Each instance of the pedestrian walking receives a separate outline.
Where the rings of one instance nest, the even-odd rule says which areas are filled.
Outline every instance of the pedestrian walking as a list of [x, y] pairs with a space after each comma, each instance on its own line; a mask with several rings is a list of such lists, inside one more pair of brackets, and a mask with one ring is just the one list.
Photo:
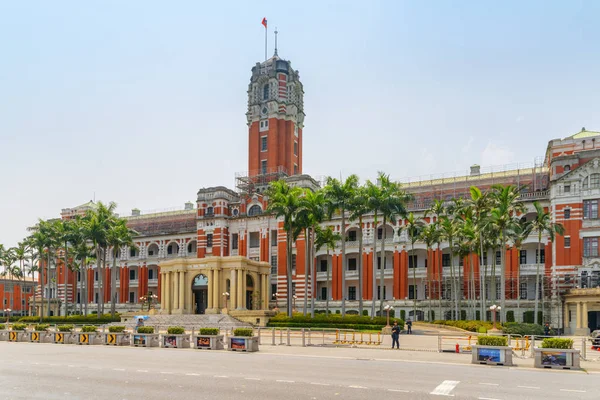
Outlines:
[[135, 329], [137, 334], [138, 331], [138, 328], [144, 326], [143, 320], [142, 318], [138, 318], [137, 323]]
[[410, 318], [409, 318], [406, 323], [407, 327], [407, 334], [412, 334], [412, 322]]
[[392, 332], [392, 348], [393, 350], [395, 344], [397, 349], [399, 349], [399, 340], [400, 328], [397, 321], [394, 321], [391, 332]]
[[547, 321], [544, 325], [544, 334], [545, 336], [549, 336], [550, 330], [549, 324]]

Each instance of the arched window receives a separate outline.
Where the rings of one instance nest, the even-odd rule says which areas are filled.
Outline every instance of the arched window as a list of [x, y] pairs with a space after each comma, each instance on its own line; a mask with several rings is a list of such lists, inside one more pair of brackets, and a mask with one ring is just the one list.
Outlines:
[[589, 185], [589, 178], [587, 177], [583, 179], [582, 187], [583, 189], [587, 189]]
[[262, 210], [260, 206], [258, 205], [254, 205], [252, 206], [251, 206], [248, 212], [248, 216], [254, 216], [262, 214]]
[[263, 86], [263, 100], [268, 100], [269, 98], [269, 85], [268, 83]]
[[570, 165], [565, 165], [564, 167], [564, 171], [567, 172], [569, 172], [571, 169]]

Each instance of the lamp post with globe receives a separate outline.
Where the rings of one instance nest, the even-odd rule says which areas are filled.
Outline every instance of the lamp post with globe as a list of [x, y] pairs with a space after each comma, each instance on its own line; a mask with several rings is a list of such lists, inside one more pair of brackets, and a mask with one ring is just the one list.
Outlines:
[[390, 321], [389, 319], [390, 315], [390, 311], [394, 309], [394, 307], [390, 305], [386, 305], [384, 308], [387, 314], [387, 323], [386, 328], [390, 328]]
[[13, 310], [9, 308], [5, 308], [7, 309], [4, 309], [4, 313], [5, 313], [7, 319], [6, 322], [8, 325], [10, 318], [10, 314], [12, 311]]
[[496, 326], [496, 313], [500, 311], [501, 309], [501, 307], [494, 304], [495, 305], [490, 306], [489, 310], [490, 309], [492, 313], [493, 326], [492, 330], [494, 331], [498, 331], [498, 330]]
[[228, 292], [223, 292], [222, 294], [224, 298], [225, 309], [225, 313], [226, 312], [228, 304], [227, 304], [230, 293]]

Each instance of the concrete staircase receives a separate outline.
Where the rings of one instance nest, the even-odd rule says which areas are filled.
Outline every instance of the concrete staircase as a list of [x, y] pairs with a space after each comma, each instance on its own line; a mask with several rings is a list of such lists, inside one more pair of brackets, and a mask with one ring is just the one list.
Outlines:
[[[223, 331], [241, 327], [251, 327], [249, 323], [242, 322], [228, 315], [222, 314], [207, 314], [203, 315], [153, 315], [148, 317], [144, 322], [144, 326], [153, 326], [160, 332], [165, 331], [170, 326], [181, 326], [188, 330], [196, 329], [206, 327], [214, 327], [219, 328]], [[125, 326], [129, 329], [133, 329], [137, 322], [133, 317], [126, 322], [112, 323], [106, 326], [117, 325]], [[142, 313], [138, 315], [146, 315]]]

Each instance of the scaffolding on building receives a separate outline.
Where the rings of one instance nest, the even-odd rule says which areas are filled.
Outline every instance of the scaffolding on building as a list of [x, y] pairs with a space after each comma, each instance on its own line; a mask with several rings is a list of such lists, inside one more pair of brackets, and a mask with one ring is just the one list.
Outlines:
[[274, 168], [268, 168], [263, 170], [259, 170], [235, 173], [235, 185], [238, 191], [242, 194], [250, 195], [254, 193], [260, 193], [264, 191], [271, 182], [287, 178], [289, 174], [286, 168], [282, 166]]
[[184, 210], [163, 212], [151, 214], [144, 214], [137, 216], [132, 216], [126, 217], [128, 227], [138, 232], [140, 236], [150, 236], [168, 234], [176, 234], [181, 233], [196, 232], [197, 228], [196, 219], [196, 210]]

